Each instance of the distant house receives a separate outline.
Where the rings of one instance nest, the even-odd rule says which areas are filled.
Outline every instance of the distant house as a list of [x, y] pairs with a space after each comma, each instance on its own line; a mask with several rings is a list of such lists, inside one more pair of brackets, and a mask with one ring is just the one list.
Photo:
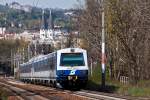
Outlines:
[[17, 2], [13, 2], [8, 6], [11, 8], [21, 10], [22, 6]]
[[0, 35], [5, 34], [6, 30], [6, 28], [4, 27], [0, 27]]
[[22, 10], [26, 12], [31, 12], [32, 8], [32, 6], [28, 5], [22, 5], [17, 2], [13, 2], [8, 6], [13, 9]]
[[24, 10], [26, 12], [31, 12], [32, 8], [32, 6], [28, 5], [24, 5], [23, 7], [22, 5], [22, 10]]
[[0, 39], [3, 39], [5, 36], [6, 28], [4, 27], [0, 27]]

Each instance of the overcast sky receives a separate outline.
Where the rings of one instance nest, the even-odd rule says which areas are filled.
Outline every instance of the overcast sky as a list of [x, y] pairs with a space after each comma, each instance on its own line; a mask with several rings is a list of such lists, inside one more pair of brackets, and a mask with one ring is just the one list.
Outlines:
[[[2, 4], [11, 3], [15, 1], [16, 2], [20, 3], [22, 5], [27, 5], [25, 4], [29, 5], [36, 6], [43, 8], [64, 8], [64, 9], [68, 8], [66, 9], [71, 8], [77, 7], [75, 6], [78, 4], [77, 0], [0, 0], [0, 4]], [[84, 0], [78, 0], [81, 1], [83, 3]]]

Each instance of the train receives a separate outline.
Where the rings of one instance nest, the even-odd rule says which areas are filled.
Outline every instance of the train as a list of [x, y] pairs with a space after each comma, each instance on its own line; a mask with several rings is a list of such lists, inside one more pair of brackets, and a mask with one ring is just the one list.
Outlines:
[[48, 85], [55, 87], [56, 87], [58, 83], [60, 86], [64, 88], [71, 87], [78, 87], [82, 88], [82, 87], [86, 86], [88, 79], [88, 70], [87, 51], [83, 49], [79, 48], [64, 48], [66, 49], [61, 49], [54, 52], [50, 53], [46, 55], [40, 55], [31, 59], [27, 62], [22, 64], [20, 64], [19, 71], [19, 77], [21, 81], [29, 83], [45, 84]]

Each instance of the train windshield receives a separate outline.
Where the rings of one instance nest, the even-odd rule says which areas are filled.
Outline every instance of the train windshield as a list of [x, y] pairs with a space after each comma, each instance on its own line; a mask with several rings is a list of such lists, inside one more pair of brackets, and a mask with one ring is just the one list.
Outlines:
[[84, 66], [84, 60], [83, 53], [62, 53], [61, 56], [60, 66]]

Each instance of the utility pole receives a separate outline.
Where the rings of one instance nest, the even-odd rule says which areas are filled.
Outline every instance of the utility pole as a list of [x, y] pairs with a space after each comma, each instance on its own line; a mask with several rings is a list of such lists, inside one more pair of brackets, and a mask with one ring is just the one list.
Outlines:
[[13, 57], [14, 63], [13, 61], [14, 65], [13, 63], [14, 69], [14, 78], [16, 78], [16, 52], [15, 54], [14, 52]]
[[91, 73], [91, 76], [93, 76], [93, 61], [91, 57], [90, 63], [91, 71], [90, 69]]
[[11, 50], [11, 74], [12, 76], [13, 68], [13, 59], [12, 48]]
[[105, 86], [105, 30], [104, 19], [105, 21], [104, 16], [105, 16], [104, 9], [104, 0], [101, 0], [102, 6], [102, 42], [101, 46], [102, 50], [102, 63], [101, 61], [102, 69], [102, 88], [106, 87]]
[[63, 33], [61, 33], [61, 50], [63, 47]]
[[28, 44], [28, 61], [30, 58], [30, 44]]
[[37, 54], [37, 46], [35, 41], [34, 45], [35, 49], [34, 56], [38, 55]]

